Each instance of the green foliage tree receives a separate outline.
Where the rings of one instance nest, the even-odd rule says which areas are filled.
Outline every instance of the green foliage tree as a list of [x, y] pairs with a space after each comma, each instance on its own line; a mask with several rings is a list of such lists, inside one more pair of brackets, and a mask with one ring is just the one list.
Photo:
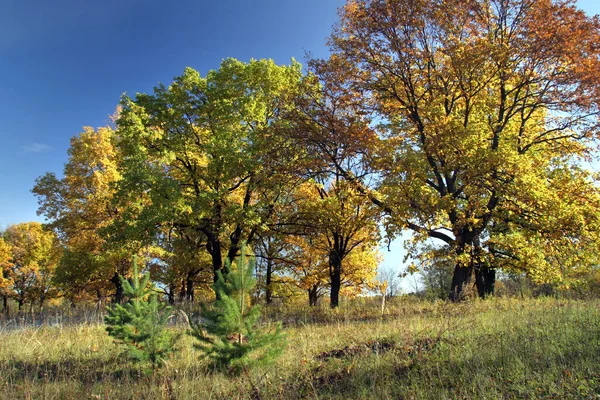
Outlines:
[[125, 345], [128, 353], [134, 360], [145, 363], [151, 363], [153, 370], [157, 369], [174, 349], [179, 336], [168, 329], [167, 324], [172, 312], [172, 308], [163, 303], [159, 302], [157, 295], [149, 283], [150, 275], [146, 274], [140, 277], [136, 261], [134, 257], [133, 270], [133, 275], [131, 283], [127, 280], [121, 277], [124, 293], [128, 300], [125, 304], [115, 304], [107, 308], [108, 313], [105, 318], [106, 330], [117, 342]]
[[273, 213], [273, 204], [284, 188], [287, 175], [283, 173], [293, 152], [285, 136], [278, 134], [285, 124], [284, 111], [291, 107], [290, 95], [299, 87], [301, 68], [295, 61], [289, 66], [278, 66], [271, 60], [252, 60], [248, 64], [229, 58], [204, 77], [189, 67], [168, 86], [158, 86], [152, 95], [138, 93], [134, 99], [123, 97], [123, 111], [117, 122], [121, 139], [120, 146], [124, 154], [123, 179], [119, 183], [119, 197], [123, 214], [119, 226], [129, 238], [154, 239], [157, 230], [173, 228], [202, 242], [210, 256], [215, 282], [218, 270], [227, 275], [225, 259], [232, 260], [239, 252], [240, 242], [255, 240], [258, 231]]
[[202, 315], [202, 321], [191, 329], [190, 334], [199, 341], [194, 346], [211, 360], [214, 368], [225, 369], [233, 373], [246, 372], [252, 367], [270, 363], [282, 352], [285, 346], [285, 337], [279, 324], [274, 330], [259, 327], [258, 322], [261, 313], [259, 305], [251, 305], [250, 294], [257, 283], [252, 274], [255, 264], [254, 257], [246, 262], [246, 246], [242, 243], [241, 254], [237, 259], [236, 268], [225, 277], [219, 271], [217, 280], [214, 285], [214, 289], [218, 296], [216, 301], [211, 309], [205, 308]]

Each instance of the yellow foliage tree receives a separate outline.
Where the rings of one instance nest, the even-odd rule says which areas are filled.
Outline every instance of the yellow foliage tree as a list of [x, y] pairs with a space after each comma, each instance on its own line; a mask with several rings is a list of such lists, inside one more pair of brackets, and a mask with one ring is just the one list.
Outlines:
[[62, 249], [56, 236], [52, 231], [45, 229], [41, 223], [35, 222], [28, 222], [9, 226], [3, 234], [5, 243], [10, 247], [10, 258], [8, 262], [8, 275], [10, 279], [10, 284], [8, 288], [8, 294], [16, 300], [20, 311], [25, 303], [29, 302], [32, 308], [36, 300], [42, 309], [45, 301], [58, 293], [53, 281], [55, 271], [61, 256]]
[[[379, 239], [378, 210], [369, 202], [367, 198], [359, 193], [345, 180], [336, 177], [324, 185], [309, 181], [301, 185], [297, 190], [298, 212], [310, 228], [305, 236], [294, 239], [300, 253], [295, 259], [306, 258], [298, 264], [304, 288], [309, 291], [309, 296], [312, 300], [322, 286], [323, 270], [324, 266], [330, 292], [330, 307], [337, 307], [339, 303], [339, 296], [342, 286], [355, 286], [355, 291], [360, 291], [375, 278], [377, 265], [377, 254], [373, 251]], [[347, 288], [348, 294], [353, 291]]]
[[10, 278], [9, 271], [11, 264], [12, 255], [12, 251], [10, 247], [4, 240], [0, 233], [0, 294], [3, 299], [3, 311], [8, 314], [9, 310], [8, 303], [9, 292], [12, 282]]
[[95, 129], [86, 126], [83, 132], [72, 138], [68, 151], [69, 159], [64, 168], [64, 178], [58, 179], [54, 173], [48, 173], [37, 179], [33, 192], [38, 198], [39, 205], [38, 214], [44, 215], [50, 222], [50, 226], [57, 232], [66, 249], [65, 253], [57, 270], [57, 282], [74, 294], [84, 292], [97, 296], [98, 300], [102, 299], [111, 285], [115, 287], [115, 299], [120, 302], [122, 294], [120, 276], [126, 275], [130, 268], [130, 252], [126, 249], [116, 246], [108, 246], [105, 237], [101, 233], [119, 214], [118, 209], [111, 204], [115, 192], [114, 184], [122, 178], [119, 172], [120, 155], [115, 145], [117, 138], [114, 130], [108, 126]]
[[600, 112], [600, 21], [578, 10], [571, 1], [487, 0], [462, 1], [390, 0], [350, 0], [340, 12], [341, 18], [331, 37], [332, 55], [319, 72], [325, 88], [338, 87], [339, 97], [348, 100], [346, 109], [362, 109], [364, 124], [347, 124], [341, 111], [329, 108], [330, 121], [321, 117], [323, 132], [331, 131], [355, 148], [360, 160], [372, 174], [358, 176], [323, 146], [321, 155], [335, 163], [337, 171], [388, 214], [388, 232], [393, 235], [410, 228], [417, 245], [434, 238], [449, 246], [455, 267], [450, 296], [457, 300], [473, 274], [480, 297], [493, 293], [496, 268], [524, 269], [535, 281], [569, 282], [569, 271], [597, 264], [600, 203], [595, 177], [579, 167], [594, 152]]

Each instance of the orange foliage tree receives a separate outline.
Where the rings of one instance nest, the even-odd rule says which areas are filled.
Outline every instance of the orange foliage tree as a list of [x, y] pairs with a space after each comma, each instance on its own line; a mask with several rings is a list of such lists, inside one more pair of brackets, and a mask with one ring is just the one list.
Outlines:
[[[358, 151], [375, 181], [370, 183], [338, 161], [337, 156], [322, 145], [321, 154], [335, 164], [338, 172], [368, 196], [388, 214], [388, 232], [393, 235], [404, 229], [412, 230], [416, 246], [433, 237], [450, 247], [455, 266], [450, 296], [457, 300], [473, 274], [480, 297], [493, 293], [496, 267], [525, 271], [535, 280], [568, 282], [569, 271], [597, 264], [600, 199], [593, 176], [579, 165], [591, 156], [598, 127], [600, 86], [600, 24], [598, 17], [588, 17], [570, 1], [554, 0], [351, 0], [343, 7], [330, 41], [332, 54], [318, 72], [326, 88], [338, 88], [336, 96], [352, 108], [360, 109], [368, 123], [357, 130], [360, 120], [347, 121], [344, 115], [322, 125]], [[366, 135], [371, 127], [377, 134]]]

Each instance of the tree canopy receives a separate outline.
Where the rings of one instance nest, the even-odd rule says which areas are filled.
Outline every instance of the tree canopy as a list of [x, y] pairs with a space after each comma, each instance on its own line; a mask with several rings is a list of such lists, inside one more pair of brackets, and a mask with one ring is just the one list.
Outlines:
[[[129, 275], [129, 254], [137, 254], [169, 300], [193, 300], [222, 274], [224, 279], [243, 242], [258, 257], [259, 295], [270, 304], [275, 298], [307, 293], [312, 306], [328, 287], [332, 306], [338, 306], [340, 292], [355, 294], [375, 285], [379, 241], [384, 234], [389, 241], [409, 232], [408, 256], [433, 268], [453, 266], [449, 297], [458, 301], [473, 278], [480, 298], [493, 293], [497, 270], [527, 275], [533, 282], [570, 285], [599, 263], [600, 197], [598, 177], [584, 166], [596, 159], [600, 117], [600, 18], [587, 16], [570, 0], [349, 0], [340, 10], [340, 19], [329, 39], [331, 54], [325, 59], [309, 59], [305, 71], [298, 62], [278, 66], [273, 60], [224, 60], [218, 69], [202, 74], [188, 67], [168, 85], [158, 85], [151, 94], [123, 95], [113, 126], [89, 129], [72, 139], [62, 179], [50, 172], [38, 179], [33, 190], [63, 252], [53, 273], [53, 281], [69, 296], [122, 297], [121, 277]], [[0, 291], [4, 297], [26, 298], [15, 293], [17, 272], [13, 269], [18, 247], [8, 230], [0, 244]]]
[[596, 263], [598, 196], [594, 177], [580, 166], [593, 154], [598, 125], [599, 52], [600, 26], [598, 18], [589, 18], [569, 1], [532, 0], [456, 1], [361, 0], [348, 2], [341, 10], [341, 19], [330, 39], [332, 54], [327, 63], [332, 71], [344, 66], [344, 85], [351, 88], [362, 100], [364, 113], [369, 113], [377, 138], [363, 141], [364, 160], [378, 180], [376, 185], [365, 185], [341, 164], [336, 167], [348, 178], [370, 192], [372, 200], [391, 216], [387, 230], [397, 234], [408, 227], [419, 242], [434, 238], [451, 246], [456, 263], [452, 289], [456, 299], [474, 271], [480, 296], [492, 292], [495, 267], [522, 268], [540, 281], [566, 279], [569, 268]]

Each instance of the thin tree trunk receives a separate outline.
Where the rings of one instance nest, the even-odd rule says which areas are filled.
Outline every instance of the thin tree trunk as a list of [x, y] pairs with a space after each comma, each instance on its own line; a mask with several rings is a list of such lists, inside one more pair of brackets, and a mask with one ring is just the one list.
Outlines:
[[171, 306], [172, 305], [175, 303], [175, 284], [171, 283], [168, 288], [168, 302]]
[[266, 274], [265, 290], [265, 294], [266, 304], [271, 304], [272, 302], [272, 286], [271, 288], [272, 280], [272, 261], [270, 257], [267, 261]]
[[341, 286], [341, 265], [342, 261], [337, 252], [333, 251], [330, 256], [330, 279], [331, 283], [330, 300], [330, 304], [331, 308], [335, 308], [339, 306], [339, 294]]
[[4, 295], [3, 296], [3, 309], [4, 313], [8, 316], [10, 313], [8, 302], [8, 296]]
[[192, 303], [194, 302], [195, 293], [194, 290], [194, 284], [193, 275], [190, 273], [188, 273], [186, 279], [186, 300]]
[[115, 290], [114, 303], [118, 304], [122, 303], [123, 299], [123, 289], [121, 280], [119, 275], [116, 271], [111, 279], [111, 282], [115, 285]]
[[309, 299], [309, 306], [313, 307], [318, 305], [318, 288], [317, 286], [313, 286], [313, 287], [307, 290]]
[[179, 301], [182, 302], [185, 300], [186, 288], [185, 281], [186, 280], [182, 279], [179, 293]]

